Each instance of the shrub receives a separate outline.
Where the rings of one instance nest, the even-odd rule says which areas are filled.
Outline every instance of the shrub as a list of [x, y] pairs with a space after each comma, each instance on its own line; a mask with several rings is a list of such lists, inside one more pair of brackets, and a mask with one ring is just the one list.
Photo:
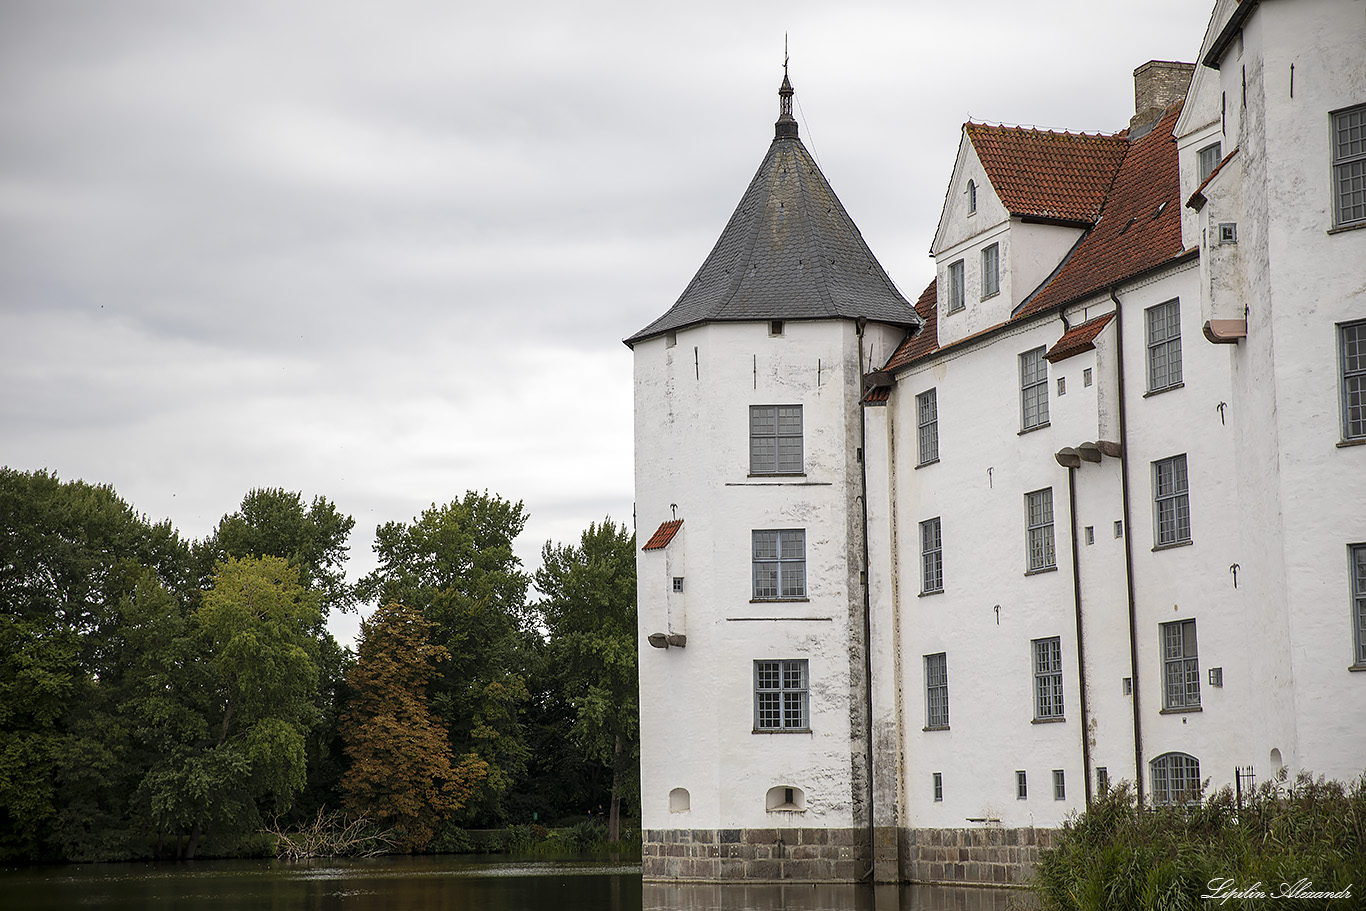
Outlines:
[[[1066, 822], [1052, 848], [1042, 853], [1036, 872], [1036, 888], [1044, 908], [1083, 911], [1119, 909], [1199, 909], [1202, 895], [1211, 894], [1213, 880], [1229, 881], [1232, 889], [1245, 890], [1255, 886], [1272, 895], [1307, 879], [1315, 892], [1339, 892], [1350, 887], [1356, 898], [1366, 893], [1366, 773], [1349, 787], [1302, 772], [1291, 786], [1283, 772], [1276, 780], [1263, 783], [1244, 798], [1241, 808], [1227, 786], [1191, 805], [1178, 807], [1140, 807], [1127, 782], [1098, 795], [1087, 812]], [[1220, 908], [1267, 908], [1267, 898], [1229, 898]], [[1348, 903], [1299, 901], [1297, 907], [1349, 907]]]

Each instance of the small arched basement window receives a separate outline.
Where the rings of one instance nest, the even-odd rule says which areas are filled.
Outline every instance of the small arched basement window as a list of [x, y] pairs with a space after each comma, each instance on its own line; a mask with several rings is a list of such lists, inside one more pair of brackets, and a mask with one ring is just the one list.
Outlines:
[[805, 810], [805, 795], [801, 788], [785, 785], [769, 788], [766, 797], [766, 810], [770, 812], [801, 812]]
[[669, 806], [670, 812], [684, 812], [690, 810], [690, 795], [687, 789], [679, 787], [671, 790], [669, 796]]

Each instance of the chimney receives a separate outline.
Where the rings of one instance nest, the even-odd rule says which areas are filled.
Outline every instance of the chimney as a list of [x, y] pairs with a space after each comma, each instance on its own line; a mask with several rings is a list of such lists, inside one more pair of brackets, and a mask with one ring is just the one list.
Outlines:
[[1154, 60], [1146, 63], [1134, 70], [1135, 102], [1135, 114], [1130, 123], [1131, 134], [1144, 126], [1152, 126], [1167, 108], [1185, 99], [1196, 64]]

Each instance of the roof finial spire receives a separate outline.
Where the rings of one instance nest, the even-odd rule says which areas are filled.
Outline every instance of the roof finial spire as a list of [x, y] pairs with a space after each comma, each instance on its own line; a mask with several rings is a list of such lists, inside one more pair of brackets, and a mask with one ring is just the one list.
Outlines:
[[784, 45], [784, 77], [779, 90], [780, 102], [780, 116], [775, 125], [775, 139], [798, 139], [798, 125], [792, 114], [792, 97], [794, 93], [788, 77], [788, 40], [785, 32]]

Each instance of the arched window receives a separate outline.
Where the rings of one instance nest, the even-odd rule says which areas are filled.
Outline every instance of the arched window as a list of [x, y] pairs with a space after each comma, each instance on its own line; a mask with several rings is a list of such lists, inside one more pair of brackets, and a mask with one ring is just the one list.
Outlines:
[[974, 181], [969, 180], [967, 185], [968, 205], [968, 213], [971, 214], [975, 213], [977, 209], [977, 189]]
[[1151, 761], [1152, 801], [1154, 805], [1184, 805], [1199, 802], [1201, 782], [1198, 759], [1185, 753], [1172, 752], [1160, 755]]
[[672, 789], [669, 795], [669, 806], [670, 812], [682, 812], [690, 810], [690, 795], [687, 789], [679, 787]]
[[768, 790], [766, 797], [766, 810], [770, 812], [799, 812], [805, 810], [805, 796], [802, 789], [792, 786], [776, 786]]

